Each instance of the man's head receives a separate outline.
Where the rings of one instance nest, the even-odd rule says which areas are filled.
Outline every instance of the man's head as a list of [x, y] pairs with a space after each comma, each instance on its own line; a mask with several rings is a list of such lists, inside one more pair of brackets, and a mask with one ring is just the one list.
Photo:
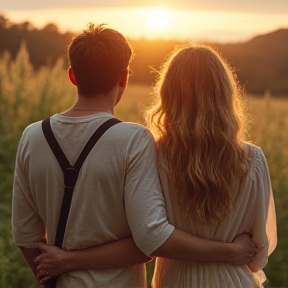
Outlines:
[[90, 23], [85, 31], [81, 34], [72, 39], [72, 41], [68, 49], [68, 59], [72, 68], [73, 73], [79, 94], [88, 97], [95, 95], [109, 93], [116, 84], [121, 81], [123, 75], [127, 69], [132, 56], [132, 49], [123, 35], [115, 30], [107, 28], [103, 24], [96, 26], [94, 24]]

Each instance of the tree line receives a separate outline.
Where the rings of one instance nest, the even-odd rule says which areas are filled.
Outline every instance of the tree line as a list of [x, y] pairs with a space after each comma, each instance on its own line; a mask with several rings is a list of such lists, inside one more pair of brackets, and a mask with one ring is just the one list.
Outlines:
[[[277, 94], [288, 95], [288, 59], [287, 55], [288, 47], [288, 29], [281, 29], [265, 35], [260, 35], [246, 42], [240, 43], [221, 44], [217, 43], [208, 43], [222, 53], [234, 69], [238, 77], [240, 83], [248, 93], [261, 94], [268, 90], [274, 95]], [[38, 69], [43, 66], [47, 65], [51, 67], [56, 63], [58, 58], [64, 58], [67, 66], [66, 53], [67, 47], [74, 33], [68, 32], [63, 34], [58, 31], [58, 27], [54, 23], [49, 23], [41, 29], [37, 29], [27, 21], [19, 24], [12, 23], [0, 14], [0, 51], [0, 56], [5, 50], [9, 51], [13, 59], [15, 58], [23, 41], [25, 42], [30, 56], [30, 60], [34, 68]], [[131, 69], [134, 72], [130, 82], [151, 85], [155, 80], [158, 74], [153, 72], [158, 71], [164, 58], [178, 45], [185, 44], [182, 42], [171, 40], [150, 40], [144, 39], [136, 40], [130, 39], [129, 41], [134, 49], [135, 55], [134, 59], [131, 64]]]

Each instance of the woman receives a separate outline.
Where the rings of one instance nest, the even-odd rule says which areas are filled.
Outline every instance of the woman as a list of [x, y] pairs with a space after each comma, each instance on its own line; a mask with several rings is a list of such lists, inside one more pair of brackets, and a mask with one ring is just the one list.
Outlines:
[[253, 242], [259, 247], [254, 259], [247, 265], [237, 266], [222, 262], [185, 262], [161, 258], [157, 258], [153, 287], [204, 287], [222, 288], [241, 287], [261, 287], [266, 277], [261, 269], [266, 265], [269, 256], [275, 248], [277, 242], [275, 209], [269, 174], [265, 158], [259, 147], [246, 143], [243, 139], [243, 117], [236, 80], [228, 65], [216, 51], [204, 45], [193, 45], [176, 51], [164, 65], [154, 92], [156, 96], [157, 102], [148, 113], [148, 123], [157, 138], [160, 175], [169, 221], [178, 228], [195, 235], [228, 243], [237, 235], [244, 232], [251, 233]]
[[[265, 159], [260, 149], [241, 140], [241, 124], [236, 83], [228, 67], [216, 52], [204, 46], [192, 46], [178, 50], [165, 64], [154, 93], [160, 99], [148, 114], [150, 128], [158, 135], [157, 141], [160, 172], [169, 219], [177, 228], [204, 238], [231, 243], [236, 236], [242, 233], [251, 233], [253, 242], [259, 247], [255, 256], [249, 264], [240, 266], [226, 262], [187, 262], [158, 258], [153, 283], [154, 287], [193, 287], [197, 288], [250, 287], [260, 287], [265, 278], [261, 270], [266, 264], [268, 256], [276, 246], [276, 228], [273, 198]], [[54, 275], [55, 270], [60, 274], [66, 271], [75, 269], [110, 268], [114, 258], [116, 265], [127, 265], [127, 260], [117, 254], [119, 242], [102, 245], [97, 253], [97, 247], [73, 252], [67, 252], [40, 244], [39, 248], [43, 254], [36, 258], [39, 273], [37, 277], [43, 281]], [[131, 251], [131, 242], [120, 250]], [[48, 271], [49, 276], [44, 274]], [[114, 255], [108, 257], [109, 253]]]

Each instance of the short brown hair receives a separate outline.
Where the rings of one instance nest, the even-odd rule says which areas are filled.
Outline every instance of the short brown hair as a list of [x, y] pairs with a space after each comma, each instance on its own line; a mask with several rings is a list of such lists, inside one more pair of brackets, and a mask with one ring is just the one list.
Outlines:
[[78, 89], [79, 94], [89, 97], [99, 94], [107, 94], [120, 79], [122, 75], [127, 68], [132, 57], [132, 49], [123, 35], [115, 30], [105, 27], [105, 24], [101, 24], [96, 27], [93, 23], [89, 23], [87, 29], [83, 31], [83, 33], [73, 38], [68, 50], [68, 58], [74, 74]]

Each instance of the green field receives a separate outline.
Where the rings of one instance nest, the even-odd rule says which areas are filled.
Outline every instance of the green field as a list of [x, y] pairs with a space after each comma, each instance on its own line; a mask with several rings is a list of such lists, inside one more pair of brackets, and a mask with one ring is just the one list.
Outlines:
[[[64, 110], [75, 101], [76, 90], [69, 82], [61, 61], [55, 66], [51, 68], [45, 67], [39, 71], [34, 72], [24, 47], [19, 53], [16, 61], [11, 62], [8, 53], [0, 58], [0, 208], [0, 288], [28, 288], [35, 287], [35, 283], [18, 250], [13, 243], [11, 236], [10, 218], [11, 208], [11, 195], [15, 155], [19, 139], [23, 130], [29, 123], [40, 120], [57, 112]], [[250, 131], [248, 139], [261, 146], [266, 156], [270, 170], [276, 205], [279, 241], [276, 250], [269, 259], [268, 265], [265, 269], [271, 287], [288, 287], [288, 199], [287, 195], [288, 187], [288, 101], [288, 97], [275, 98], [267, 92], [266, 95], [250, 96], [245, 97], [246, 106], [250, 119]], [[121, 102], [116, 109], [116, 116], [125, 121], [130, 121], [144, 124], [143, 109], [151, 104], [151, 98], [149, 94], [149, 87], [130, 84]], [[149, 265], [149, 274], [152, 269]]]

